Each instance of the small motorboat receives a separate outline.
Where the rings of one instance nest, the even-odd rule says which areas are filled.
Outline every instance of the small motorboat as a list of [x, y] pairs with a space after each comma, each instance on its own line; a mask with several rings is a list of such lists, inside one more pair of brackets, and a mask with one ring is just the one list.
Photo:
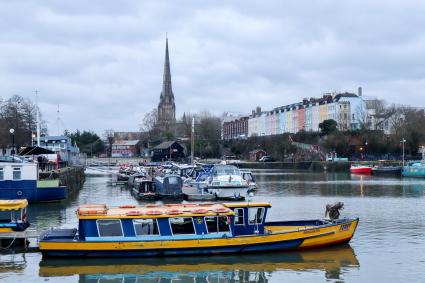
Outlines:
[[81, 205], [77, 210], [78, 229], [50, 229], [42, 233], [39, 239], [39, 248], [44, 257], [120, 257], [146, 257], [181, 256], [253, 253], [301, 250], [347, 243], [351, 240], [359, 222], [359, 218], [347, 218], [339, 219], [339, 211], [343, 206], [343, 202], [325, 206], [329, 218], [320, 219], [266, 222], [266, 217], [272, 204], [265, 202], [234, 202], [232, 203], [208, 203], [152, 204], [144, 206], [124, 205], [117, 207], [109, 207], [104, 204]]
[[350, 168], [350, 172], [356, 174], [371, 174], [372, 172], [372, 167], [368, 165], [360, 165], [353, 164]]
[[[26, 230], [30, 225], [27, 219], [27, 211], [28, 201], [25, 199], [16, 199], [14, 200], [0, 200], [0, 235], [5, 233], [22, 232]], [[18, 236], [7, 238], [0, 238], [0, 247], [15, 245], [23, 245], [26, 240], [25, 238], [21, 238]]]
[[252, 190], [249, 186], [246, 180], [244, 180], [239, 169], [235, 165], [230, 165], [218, 164], [211, 168], [210, 173], [208, 180], [208, 184], [206, 188], [207, 193], [215, 195], [217, 199], [228, 200], [243, 200], [247, 197], [251, 195]]
[[257, 184], [251, 170], [247, 169], [240, 169], [240, 174], [241, 172], [242, 177], [247, 183], [251, 190], [257, 190], [258, 188]]
[[415, 162], [410, 162], [405, 166], [403, 167], [402, 174], [403, 177], [410, 177], [421, 178], [425, 178], [425, 161], [419, 161]]

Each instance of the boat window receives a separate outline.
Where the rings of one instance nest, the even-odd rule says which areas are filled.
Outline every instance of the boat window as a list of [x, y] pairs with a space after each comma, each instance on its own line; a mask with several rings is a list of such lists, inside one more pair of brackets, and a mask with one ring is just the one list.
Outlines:
[[170, 176], [172, 177], [168, 177], [168, 183], [171, 185], [178, 185], [179, 183], [179, 178], [178, 178], [174, 176]]
[[264, 208], [262, 207], [258, 207], [260, 208], [249, 208], [248, 213], [249, 219], [249, 223], [250, 225], [257, 224], [261, 224], [263, 220], [264, 212]]
[[10, 211], [6, 211], [0, 210], [0, 223], [9, 223], [11, 220], [11, 213]]
[[119, 237], [123, 236], [123, 234], [121, 222], [119, 219], [103, 219], [101, 220], [97, 220], [97, 224], [100, 238], [101, 237]]
[[4, 173], [3, 168], [0, 168], [0, 180], [4, 180]]
[[20, 180], [21, 178], [21, 168], [17, 167], [14, 167], [13, 170], [13, 180]]
[[155, 219], [133, 219], [134, 228], [136, 236], [155, 235], [159, 235], [158, 225], [157, 224], [157, 220]]
[[238, 208], [234, 210], [235, 214], [235, 225], [244, 225], [244, 209], [242, 208]]
[[177, 218], [171, 218], [169, 219], [171, 228], [173, 235], [186, 234], [195, 234], [194, 224], [193, 223], [193, 219], [189, 217], [179, 217]]
[[207, 226], [207, 229], [208, 233], [229, 232], [230, 230], [227, 216], [220, 216], [216, 217], [205, 217], [205, 221]]

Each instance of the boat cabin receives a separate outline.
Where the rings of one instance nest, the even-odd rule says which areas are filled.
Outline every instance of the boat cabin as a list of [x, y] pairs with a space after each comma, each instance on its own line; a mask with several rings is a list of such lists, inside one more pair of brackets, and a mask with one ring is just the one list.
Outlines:
[[181, 177], [177, 175], [166, 175], [163, 177], [159, 177], [159, 176], [154, 178], [155, 183], [156, 193], [160, 196], [164, 198], [176, 198], [183, 197], [182, 186], [183, 188], [183, 181]]
[[14, 232], [19, 231], [24, 231], [29, 225], [27, 218], [26, 209], [28, 205], [28, 201], [25, 199], [21, 199], [17, 200], [0, 200], [0, 233]]
[[166, 240], [218, 238], [245, 235], [264, 234], [264, 225], [269, 203], [227, 203], [223, 204], [207, 203], [188, 203], [186, 204], [148, 205], [141, 207], [127, 205], [113, 208], [109, 208], [105, 205], [88, 205], [80, 206], [76, 213], [79, 219], [78, 236], [75, 230], [71, 236], [83, 241], [143, 241]]

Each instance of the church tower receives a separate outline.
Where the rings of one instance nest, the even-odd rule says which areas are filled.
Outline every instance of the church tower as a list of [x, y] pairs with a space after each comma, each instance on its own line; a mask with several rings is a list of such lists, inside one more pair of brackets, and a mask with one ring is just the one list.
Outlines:
[[165, 57], [164, 69], [163, 78], [163, 82], [159, 105], [158, 106], [158, 112], [157, 121], [160, 127], [164, 128], [168, 128], [168, 127], [176, 122], [175, 113], [175, 106], [174, 95], [172, 90], [171, 77], [169, 57], [168, 44], [168, 37], [166, 38]]

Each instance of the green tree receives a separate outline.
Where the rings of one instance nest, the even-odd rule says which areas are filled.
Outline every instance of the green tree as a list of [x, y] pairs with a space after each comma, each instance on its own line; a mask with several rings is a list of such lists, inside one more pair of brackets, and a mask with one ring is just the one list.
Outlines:
[[75, 142], [80, 149], [80, 151], [85, 153], [90, 156], [98, 155], [99, 154], [104, 152], [104, 143], [96, 133], [89, 131], [83, 131], [82, 134], [79, 130], [75, 130], [77, 131], [68, 135], [72, 140], [73, 144]]
[[328, 120], [324, 120], [321, 124], [320, 122], [319, 127], [321, 130], [321, 134], [324, 135], [328, 135], [337, 131], [337, 123], [335, 120], [331, 119], [326, 119]]

